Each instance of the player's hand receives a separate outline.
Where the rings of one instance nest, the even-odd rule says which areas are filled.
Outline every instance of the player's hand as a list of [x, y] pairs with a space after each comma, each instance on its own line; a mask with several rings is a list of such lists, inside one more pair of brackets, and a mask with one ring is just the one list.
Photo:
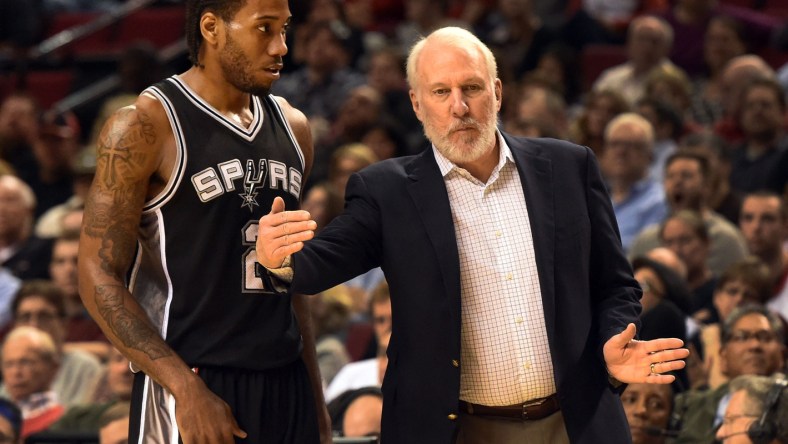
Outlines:
[[235, 437], [246, 438], [247, 434], [238, 425], [229, 406], [220, 398], [208, 389], [200, 379], [188, 391], [176, 400], [176, 419], [183, 444], [235, 444]]
[[311, 219], [309, 212], [301, 210], [293, 211], [285, 211], [284, 200], [280, 197], [276, 197], [273, 202], [271, 212], [260, 219], [256, 244], [257, 259], [260, 264], [267, 268], [273, 269], [281, 267], [286, 257], [302, 249], [304, 241], [312, 239], [317, 225], [315, 221]]
[[683, 341], [676, 338], [663, 338], [647, 341], [634, 340], [637, 328], [631, 322], [624, 331], [612, 337], [604, 344], [603, 353], [607, 369], [611, 376], [624, 383], [643, 383], [670, 384], [676, 378], [672, 375], [666, 375], [662, 373], [682, 369], [685, 365], [684, 359], [689, 355], [689, 350], [683, 347]]

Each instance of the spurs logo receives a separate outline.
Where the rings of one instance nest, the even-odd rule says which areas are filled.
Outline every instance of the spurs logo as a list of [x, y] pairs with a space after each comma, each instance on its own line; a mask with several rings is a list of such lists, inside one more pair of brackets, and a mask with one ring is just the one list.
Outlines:
[[251, 213], [253, 211], [255, 206], [260, 206], [256, 200], [257, 193], [254, 189], [264, 181], [267, 174], [267, 165], [265, 159], [260, 159], [258, 168], [256, 169], [253, 161], [249, 159], [246, 164], [246, 173], [244, 183], [244, 193], [240, 193], [239, 195], [243, 200], [241, 207], [248, 207]]

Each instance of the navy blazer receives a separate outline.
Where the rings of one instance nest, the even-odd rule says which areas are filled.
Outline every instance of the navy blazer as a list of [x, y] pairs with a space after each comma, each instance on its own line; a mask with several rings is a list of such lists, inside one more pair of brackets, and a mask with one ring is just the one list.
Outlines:
[[[352, 176], [347, 186], [345, 211], [293, 257], [294, 278], [292, 291], [313, 294], [345, 281], [376, 266], [382, 267], [390, 287], [393, 318], [392, 334], [388, 351], [389, 361], [383, 384], [384, 401], [382, 443], [452, 443], [456, 432], [461, 365], [454, 365], [460, 358], [461, 301], [459, 259], [448, 194], [431, 148], [416, 156], [397, 158], [377, 163]], [[530, 219], [547, 330], [559, 398], [571, 443], [623, 443], [632, 441], [617, 391], [609, 384], [601, 349], [606, 340], [623, 330], [629, 322], [638, 323], [640, 291], [623, 252], [612, 207], [591, 150], [559, 140], [514, 138], [504, 134], [515, 160], [521, 178]]]

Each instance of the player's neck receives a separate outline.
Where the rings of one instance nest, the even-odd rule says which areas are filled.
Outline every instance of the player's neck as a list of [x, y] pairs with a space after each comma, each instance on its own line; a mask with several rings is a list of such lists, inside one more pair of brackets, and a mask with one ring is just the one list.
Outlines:
[[209, 67], [193, 67], [179, 76], [187, 85], [205, 101], [224, 114], [231, 115], [239, 114], [249, 110], [250, 104], [250, 95], [239, 90], [224, 80], [223, 76], [218, 73], [213, 73]]

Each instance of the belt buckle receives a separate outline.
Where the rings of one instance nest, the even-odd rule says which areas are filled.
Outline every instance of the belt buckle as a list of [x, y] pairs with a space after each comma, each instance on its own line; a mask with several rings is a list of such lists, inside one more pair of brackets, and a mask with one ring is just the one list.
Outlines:
[[527, 401], [522, 404], [522, 419], [524, 420], [528, 420], [528, 408], [541, 405], [545, 402], [547, 398], [540, 398], [542, 399], [537, 399], [529, 401]]

